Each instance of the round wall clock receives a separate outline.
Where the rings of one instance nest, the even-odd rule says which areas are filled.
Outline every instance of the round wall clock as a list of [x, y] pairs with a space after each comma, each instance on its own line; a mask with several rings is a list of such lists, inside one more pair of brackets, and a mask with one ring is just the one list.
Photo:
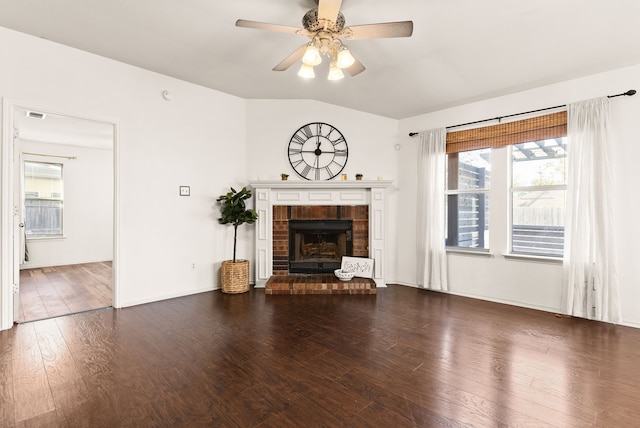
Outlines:
[[289, 142], [288, 151], [288, 156], [291, 166], [300, 177], [309, 180], [329, 180], [337, 176], [345, 167], [348, 157], [348, 148], [346, 140], [339, 130], [331, 125], [320, 122], [312, 122], [301, 127], [294, 133]]

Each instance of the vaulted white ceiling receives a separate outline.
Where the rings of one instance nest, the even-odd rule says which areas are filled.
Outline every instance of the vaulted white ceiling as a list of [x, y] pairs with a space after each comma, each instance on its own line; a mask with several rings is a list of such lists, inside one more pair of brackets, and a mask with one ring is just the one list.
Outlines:
[[[273, 72], [271, 68], [308, 40], [302, 36], [234, 27], [237, 18], [301, 27], [303, 13], [316, 6], [314, 0], [18, 0], [0, 0], [0, 26], [16, 30], [248, 99], [312, 99], [398, 119], [573, 78], [640, 63], [640, 1], [636, 0], [343, 0], [342, 9], [348, 25], [407, 20], [414, 20], [414, 32], [411, 38], [345, 41], [366, 68], [360, 75], [332, 83], [324, 79], [324, 72], [318, 70], [316, 79], [307, 81], [297, 76], [297, 64], [283, 72]], [[612, 87], [612, 91], [629, 89]]]

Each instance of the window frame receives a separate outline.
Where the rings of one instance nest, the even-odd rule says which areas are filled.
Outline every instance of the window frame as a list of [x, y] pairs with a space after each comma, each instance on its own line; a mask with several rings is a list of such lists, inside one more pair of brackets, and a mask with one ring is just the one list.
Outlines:
[[[558, 260], [563, 260], [564, 256], [564, 225], [563, 228], [563, 248], [562, 255], [546, 254], [540, 252], [526, 251], [519, 251], [514, 249], [514, 195], [517, 192], [547, 192], [564, 191], [564, 208], [566, 208], [567, 188], [567, 183], [566, 166], [565, 169], [564, 184], [535, 185], [521, 186], [514, 186], [514, 179], [513, 168], [514, 162], [513, 149], [515, 145], [510, 145], [507, 152], [509, 157], [508, 182], [508, 208], [509, 212], [508, 219], [509, 223], [508, 228], [508, 250], [510, 256], [519, 257], [531, 257]], [[569, 156], [568, 144], [564, 143], [565, 159]], [[561, 138], [567, 138], [566, 135]]]
[[[22, 207], [25, 226], [24, 230], [25, 238], [29, 240], [56, 239], [64, 238], [64, 176], [65, 166], [63, 162], [50, 162], [31, 159], [23, 159], [22, 188]], [[28, 197], [27, 194], [31, 192], [26, 190], [26, 183], [27, 177], [26, 166], [30, 164], [51, 165], [60, 166], [60, 188], [61, 192], [59, 197]], [[60, 203], [60, 227], [59, 232], [53, 233], [28, 233], [27, 216], [27, 208], [26, 206], [27, 200], [48, 201], [55, 201]]]
[[[454, 216], [451, 213], [450, 207], [454, 204], [458, 206], [459, 200], [458, 196], [463, 195], [470, 195], [483, 194], [490, 202], [491, 184], [487, 187], [485, 181], [485, 186], [481, 188], [459, 189], [449, 189], [450, 178], [459, 178], [459, 167], [460, 163], [459, 154], [466, 152], [461, 150], [460, 152], [450, 153], [446, 155], [446, 160], [447, 164], [445, 182], [446, 187], [445, 192], [445, 208], [446, 232], [445, 234], [447, 241], [450, 241], [449, 237], [459, 235], [459, 215], [460, 211], [456, 208]], [[489, 253], [490, 247], [484, 245], [484, 236], [481, 238], [483, 245], [482, 247], [468, 247], [457, 245], [452, 245], [448, 242], [444, 244], [447, 251]], [[486, 219], [483, 220], [484, 225], [482, 230], [488, 230], [490, 234], [490, 222]], [[492, 162], [493, 150], [489, 148], [489, 166]], [[490, 203], [484, 202], [485, 207], [484, 210], [490, 212]], [[467, 152], [487, 149], [479, 149], [465, 150]], [[449, 196], [455, 196], [453, 203]], [[455, 217], [455, 225], [450, 220]]]
[[[481, 249], [444, 245], [447, 252], [457, 252], [491, 256], [494, 250], [498, 251], [506, 258], [534, 259], [556, 263], [563, 261], [562, 257], [549, 256], [519, 252], [513, 253], [513, 218], [512, 167], [513, 163], [512, 146], [527, 142], [532, 142], [550, 139], [567, 137], [567, 110], [560, 107], [556, 110], [540, 115], [527, 115], [524, 119], [505, 122], [492, 125], [469, 128], [447, 132], [446, 155], [486, 148], [491, 148], [490, 160], [492, 173], [490, 188], [481, 190], [475, 189], [469, 191], [445, 190], [445, 198], [454, 193], [486, 193], [489, 197], [488, 206], [489, 212], [488, 225], [490, 233], [489, 244], [486, 249]], [[565, 192], [565, 207], [567, 186], [566, 182], [560, 186]], [[534, 191], [539, 191], [541, 186], [534, 186]], [[449, 233], [448, 217], [447, 219], [447, 237]], [[522, 186], [517, 188], [519, 192], [526, 187]], [[557, 185], [548, 185], [547, 190]], [[448, 200], [444, 201], [448, 209]], [[445, 179], [448, 185], [448, 174]]]

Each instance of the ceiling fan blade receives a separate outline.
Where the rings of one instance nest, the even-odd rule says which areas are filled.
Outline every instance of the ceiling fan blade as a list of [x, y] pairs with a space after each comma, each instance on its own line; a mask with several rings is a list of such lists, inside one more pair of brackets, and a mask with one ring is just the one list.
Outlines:
[[304, 44], [297, 49], [291, 54], [273, 68], [273, 71], [283, 71], [287, 69], [292, 65], [298, 61], [303, 57], [308, 44]]
[[341, 6], [342, 0], [319, 0], [318, 7], [318, 20], [325, 19], [335, 23], [337, 19], [339, 11]]
[[346, 70], [352, 77], [357, 75], [366, 70], [364, 66], [359, 60], [354, 57], [355, 61], [350, 67], [346, 68]]
[[273, 24], [247, 20], [241, 19], [236, 20], [236, 26], [239, 27], [258, 29], [262, 30], [280, 32], [296, 34], [302, 29], [294, 27]]
[[399, 22], [392, 22], [373, 24], [350, 26], [344, 31], [344, 37], [348, 39], [362, 39], [383, 38], [406, 37], [411, 37], [413, 30], [413, 21], [401, 21]]

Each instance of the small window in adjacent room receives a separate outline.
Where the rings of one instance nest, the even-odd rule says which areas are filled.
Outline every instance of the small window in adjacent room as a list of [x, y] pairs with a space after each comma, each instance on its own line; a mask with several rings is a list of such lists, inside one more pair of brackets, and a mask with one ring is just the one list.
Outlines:
[[24, 178], [23, 182], [24, 198], [25, 233], [27, 237], [55, 237], [63, 235], [63, 181], [62, 177], [63, 164], [28, 161], [24, 161]]
[[564, 246], [564, 231], [565, 211], [567, 138], [563, 137], [523, 143], [511, 146], [512, 170], [511, 202], [512, 212], [511, 237], [511, 252], [516, 253], [538, 255], [553, 257], [562, 257]]
[[446, 192], [447, 202], [446, 206], [447, 216], [446, 243], [447, 247], [489, 250], [489, 196], [491, 163], [490, 159], [491, 151], [490, 147], [482, 149], [447, 154], [447, 188]]

